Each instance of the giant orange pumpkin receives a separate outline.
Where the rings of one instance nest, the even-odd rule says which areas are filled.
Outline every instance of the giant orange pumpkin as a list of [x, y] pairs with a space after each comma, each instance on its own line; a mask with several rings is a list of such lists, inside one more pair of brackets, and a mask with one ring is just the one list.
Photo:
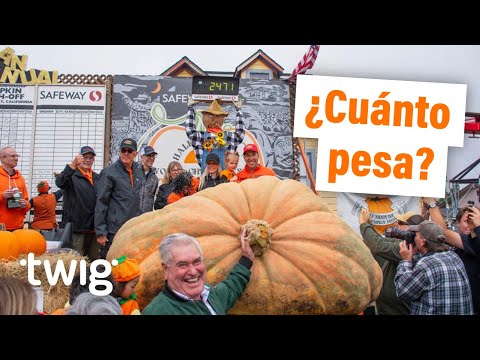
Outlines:
[[118, 231], [107, 257], [110, 261], [123, 255], [134, 258], [139, 262], [142, 275], [136, 291], [142, 310], [162, 289], [164, 281], [158, 246], [162, 239], [169, 234], [180, 232], [196, 237], [203, 248], [207, 271], [207, 280], [211, 285], [223, 280], [241, 256], [240, 237], [242, 226], [246, 224], [249, 229], [255, 228], [256, 239], [249, 237], [250, 242], [257, 255], [250, 280], [245, 291], [231, 310], [229, 314], [358, 314], [378, 297], [382, 282], [381, 270], [362, 240], [346, 223], [329, 210], [325, 202], [302, 183], [292, 180], [280, 180], [275, 177], [265, 176], [240, 183], [228, 183], [204, 190], [157, 211], [146, 213], [129, 221]]
[[12, 260], [17, 259], [20, 253], [19, 250], [20, 250], [18, 242], [16, 238], [12, 232], [6, 231], [0, 231], [0, 259]]
[[20, 254], [27, 254], [31, 252], [38, 256], [43, 255], [46, 251], [46, 241], [43, 235], [39, 232], [35, 230], [29, 229], [20, 229], [13, 231], [13, 233], [17, 239], [20, 244]]

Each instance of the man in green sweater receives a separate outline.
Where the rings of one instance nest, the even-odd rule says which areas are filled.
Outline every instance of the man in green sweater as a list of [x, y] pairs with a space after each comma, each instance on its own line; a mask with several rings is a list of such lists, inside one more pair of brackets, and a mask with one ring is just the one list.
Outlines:
[[247, 237], [246, 228], [241, 235], [242, 256], [239, 261], [233, 268], [227, 278], [214, 286], [209, 286], [206, 282], [206, 268], [201, 247], [195, 238], [182, 233], [178, 233], [167, 236], [160, 244], [159, 250], [163, 268], [165, 282], [163, 291], [152, 300], [143, 310], [142, 315], [226, 315], [228, 310], [234, 305], [245, 289], [250, 278], [250, 269], [255, 258]]
[[[377, 232], [370, 223], [370, 212], [363, 208], [359, 215], [360, 231], [363, 239], [382, 269], [383, 275], [383, 284], [380, 294], [375, 303], [377, 315], [410, 315], [410, 305], [397, 298], [394, 280], [399, 262], [403, 259], [400, 254], [400, 243], [404, 240], [390, 237], [384, 237]], [[403, 215], [397, 216], [398, 226], [401, 230], [408, 231], [409, 225], [417, 225], [424, 221], [423, 217], [412, 212], [409, 212]]]

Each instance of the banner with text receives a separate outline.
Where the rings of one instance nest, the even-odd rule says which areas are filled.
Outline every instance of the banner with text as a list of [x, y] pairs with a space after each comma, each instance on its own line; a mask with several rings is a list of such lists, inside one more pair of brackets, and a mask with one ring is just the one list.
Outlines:
[[466, 84], [451, 84], [303, 75], [299, 75], [297, 80], [294, 137], [318, 138], [316, 190], [329, 191], [414, 196], [444, 197], [448, 146], [463, 147], [466, 97]]

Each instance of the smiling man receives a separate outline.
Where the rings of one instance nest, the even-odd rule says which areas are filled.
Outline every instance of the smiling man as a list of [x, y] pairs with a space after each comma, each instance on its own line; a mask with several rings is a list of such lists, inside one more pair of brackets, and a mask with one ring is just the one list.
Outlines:
[[140, 203], [140, 194], [142, 190], [143, 176], [141, 166], [134, 161], [137, 155], [137, 142], [132, 139], [128, 138], [123, 140], [120, 145], [120, 158], [115, 162], [101, 171], [96, 192], [97, 198], [95, 209], [95, 228], [97, 241], [100, 246], [100, 258], [105, 259], [108, 251], [113, 241], [114, 236], [123, 224], [132, 218], [141, 214]]
[[258, 147], [254, 144], [249, 144], [244, 147], [243, 154], [245, 162], [245, 168], [237, 174], [237, 183], [248, 179], [256, 178], [262, 176], [276, 176], [276, 175], [273, 169], [260, 165], [258, 161], [259, 159]]
[[158, 295], [143, 310], [142, 315], [226, 315], [228, 310], [235, 305], [236, 301], [244, 291], [250, 279], [250, 269], [253, 264], [255, 257], [248, 240], [245, 228], [241, 236], [241, 242], [242, 256], [225, 280], [213, 286], [206, 284], [206, 267], [203, 256], [203, 252], [198, 242], [194, 237], [181, 233], [172, 234], [163, 239], [159, 248], [165, 280], [164, 290]]
[[95, 190], [99, 175], [92, 170], [96, 154], [94, 150], [91, 146], [82, 146], [79, 153], [75, 157], [70, 164], [67, 164], [61, 174], [56, 178], [55, 183], [59, 188], [64, 190], [62, 221], [64, 223], [72, 222], [73, 228], [73, 234], [72, 238], [74, 250], [85, 256], [88, 256], [90, 261], [96, 260], [99, 255], [99, 248], [96, 238], [94, 228], [94, 219], [96, 199]]

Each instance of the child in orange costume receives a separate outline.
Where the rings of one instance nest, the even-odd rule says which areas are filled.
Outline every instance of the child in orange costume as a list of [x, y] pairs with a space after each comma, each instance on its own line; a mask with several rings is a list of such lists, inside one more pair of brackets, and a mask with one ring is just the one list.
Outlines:
[[140, 271], [138, 263], [135, 259], [126, 258], [126, 255], [116, 259], [118, 261], [118, 265], [112, 267], [112, 276], [116, 283], [117, 281], [116, 297], [122, 309], [122, 315], [140, 315], [140, 311], [135, 292], [135, 288], [139, 281], [140, 277]]
[[225, 157], [225, 161], [224, 159], [226, 169], [224, 170], [220, 173], [220, 177], [221, 181], [226, 182], [234, 182], [238, 179], [237, 178], [235, 170], [237, 168], [239, 160], [239, 156], [238, 152], [226, 152]]

